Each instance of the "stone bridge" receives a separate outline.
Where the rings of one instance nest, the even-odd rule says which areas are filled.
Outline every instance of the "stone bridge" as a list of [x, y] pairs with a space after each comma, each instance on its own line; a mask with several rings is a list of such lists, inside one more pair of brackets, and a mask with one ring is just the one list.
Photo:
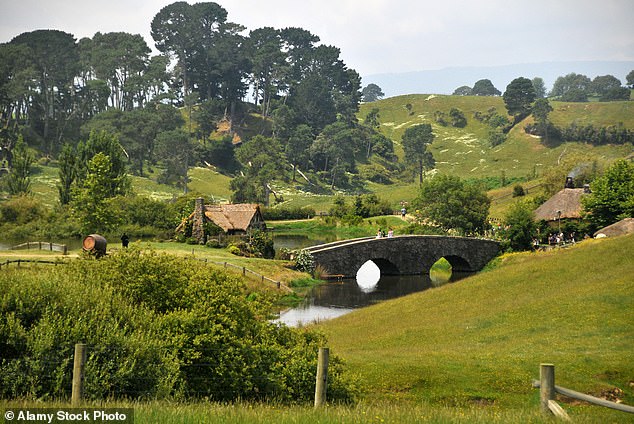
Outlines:
[[481, 269], [499, 253], [499, 243], [492, 240], [461, 237], [438, 236], [405, 235], [388, 238], [380, 238], [368, 237], [335, 242], [316, 246], [312, 246], [306, 249], [311, 252], [317, 264], [324, 268], [328, 275], [337, 275], [347, 278], [354, 278], [359, 268], [371, 259], [378, 267], [383, 275], [408, 275], [427, 274], [435, 262], [444, 257], [451, 264], [453, 272], [475, 272]]

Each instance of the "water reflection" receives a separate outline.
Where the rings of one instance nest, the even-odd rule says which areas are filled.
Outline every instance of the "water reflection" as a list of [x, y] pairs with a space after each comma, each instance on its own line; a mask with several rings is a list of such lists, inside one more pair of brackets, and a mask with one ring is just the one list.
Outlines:
[[430, 276], [382, 276], [372, 290], [367, 290], [360, 286], [356, 279], [345, 280], [341, 282], [328, 282], [314, 288], [303, 304], [297, 307], [281, 313], [279, 321], [291, 326], [296, 326], [324, 320], [340, 316], [355, 309], [371, 305], [386, 300], [428, 289], [432, 286]]
[[364, 264], [361, 267], [357, 272], [356, 277], [356, 281], [361, 291], [365, 293], [369, 293], [375, 290], [381, 277], [380, 269], [378, 267], [373, 261], [369, 261]]

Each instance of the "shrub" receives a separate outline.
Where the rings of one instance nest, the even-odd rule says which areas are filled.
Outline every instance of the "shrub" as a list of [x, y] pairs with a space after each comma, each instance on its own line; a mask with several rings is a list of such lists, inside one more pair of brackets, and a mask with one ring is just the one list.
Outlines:
[[230, 244], [227, 249], [229, 252], [230, 253], [237, 256], [243, 256], [243, 253], [241, 249], [237, 246], [233, 244]]
[[42, 218], [45, 216], [46, 212], [41, 203], [32, 197], [26, 195], [14, 197], [7, 201], [0, 204], [0, 216], [1, 222], [20, 224], [25, 224]]
[[523, 185], [517, 184], [513, 186], [513, 192], [512, 197], [517, 197], [524, 196], [525, 194], [525, 192], [522, 186]]
[[[249, 296], [242, 280], [197, 261], [130, 248], [97, 260], [80, 260], [48, 270], [8, 270], [0, 274], [0, 398], [66, 399], [70, 396], [73, 347], [79, 340], [89, 345], [85, 376], [85, 397], [94, 401], [108, 398], [157, 399], [206, 399], [218, 401], [253, 400], [275, 400], [289, 402], [308, 402], [314, 397], [314, 383], [318, 348], [326, 344], [324, 336], [309, 330], [298, 330], [271, 323], [266, 318], [270, 311], [267, 296]], [[352, 400], [357, 390], [353, 379], [347, 376], [340, 360], [333, 354], [329, 365], [329, 401]]]
[[295, 256], [295, 264], [296, 269], [302, 272], [312, 273], [315, 268], [315, 263], [314, 259], [312, 255], [309, 251], [305, 250], [300, 250]]

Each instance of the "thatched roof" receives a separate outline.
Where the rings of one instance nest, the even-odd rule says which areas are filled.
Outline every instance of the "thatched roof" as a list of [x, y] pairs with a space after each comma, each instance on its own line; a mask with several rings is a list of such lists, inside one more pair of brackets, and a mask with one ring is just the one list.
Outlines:
[[247, 231], [254, 222], [263, 220], [259, 209], [259, 205], [255, 204], [223, 204], [221, 205], [205, 205], [204, 213], [206, 217], [220, 227], [226, 232], [233, 231]]
[[[581, 218], [582, 205], [581, 204], [581, 199], [585, 192], [584, 188], [574, 188], [576, 189], [565, 188], [557, 193], [535, 210], [535, 220], [555, 221], [559, 218], [564, 219], [577, 219]], [[560, 211], [561, 215], [558, 215], [558, 211]]]
[[599, 234], [603, 234], [608, 237], [614, 237], [634, 233], [634, 218], [626, 218], [624, 219], [601, 229], [594, 233], [594, 235], [596, 238]]
[[[221, 205], [204, 205], [204, 212], [206, 219], [210, 220], [220, 227], [225, 233], [246, 232], [253, 226], [264, 228], [265, 230], [266, 226], [258, 204], [223, 204]], [[195, 216], [195, 211], [175, 229], [177, 232], [183, 229], [186, 221], [191, 221]]]

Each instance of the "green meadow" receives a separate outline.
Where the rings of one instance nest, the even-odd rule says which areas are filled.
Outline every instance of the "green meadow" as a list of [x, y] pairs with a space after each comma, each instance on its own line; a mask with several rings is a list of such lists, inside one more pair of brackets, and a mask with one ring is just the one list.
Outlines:
[[[254, 423], [400, 423], [421, 422], [444, 423], [537, 423], [554, 421], [539, 412], [539, 392], [530, 385], [539, 375], [539, 363], [549, 362], [556, 365], [556, 385], [597, 396], [615, 393], [624, 404], [634, 405], [634, 364], [631, 360], [634, 338], [634, 262], [630, 259], [634, 246], [634, 234], [611, 239], [587, 240], [571, 247], [544, 252], [503, 255], [478, 274], [458, 282], [368, 307], [313, 327], [326, 334], [330, 351], [341, 357], [360, 382], [362, 390], [358, 401], [349, 405], [332, 405], [316, 410], [310, 405], [294, 405], [238, 403], [234, 404], [147, 402], [105, 402], [94, 406], [104, 407], [125, 406], [135, 408], [135, 422], [187, 423], [193, 422]], [[613, 423], [634, 422], [632, 415], [559, 397], [559, 402], [576, 423]], [[0, 407], [65, 406], [61, 403], [34, 403], [30, 401], [4, 401]], [[204, 248], [194, 247], [194, 255], [204, 257]], [[178, 248], [164, 245], [166, 252]]]

